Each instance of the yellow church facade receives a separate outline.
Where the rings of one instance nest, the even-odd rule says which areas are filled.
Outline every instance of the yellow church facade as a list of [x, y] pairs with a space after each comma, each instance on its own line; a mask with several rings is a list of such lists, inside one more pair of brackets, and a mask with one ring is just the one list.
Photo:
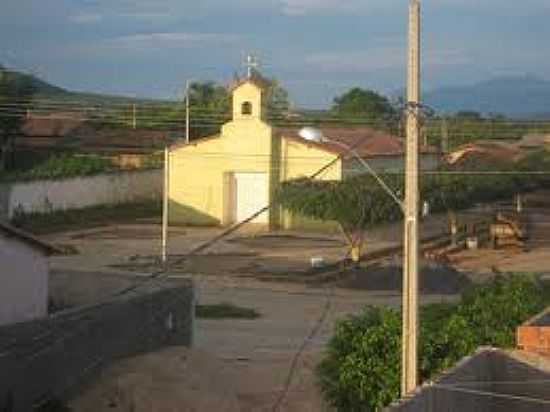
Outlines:
[[[169, 219], [171, 224], [204, 225], [229, 225], [246, 219], [272, 203], [279, 184], [285, 180], [313, 175], [325, 166], [330, 165], [316, 178], [336, 180], [341, 178], [341, 162], [335, 154], [294, 138], [287, 138], [265, 122], [262, 101], [264, 84], [254, 79], [247, 79], [236, 86], [233, 91], [233, 119], [222, 126], [220, 134], [184, 144], [172, 146], [169, 151]], [[272, 207], [254, 219], [251, 223], [262, 224], [272, 229], [293, 227], [292, 216], [284, 213], [277, 207]]]
[[[299, 128], [275, 128], [265, 121], [263, 91], [266, 85], [261, 78], [252, 77], [238, 83], [232, 91], [232, 120], [223, 125], [219, 134], [187, 143], [173, 145], [169, 151], [169, 219], [171, 224], [202, 225], [229, 225], [245, 220], [270, 205], [269, 210], [256, 217], [251, 223], [261, 224], [271, 229], [318, 228], [327, 229], [326, 225], [286, 213], [274, 204], [275, 195], [281, 183], [288, 180], [315, 175], [316, 179], [339, 180], [365, 171], [354, 156], [360, 156], [379, 172], [402, 172], [404, 165], [404, 140], [366, 126], [348, 127], [326, 127], [321, 130], [327, 141], [319, 143], [309, 141], [300, 137]], [[420, 154], [421, 169], [432, 170], [439, 165], [440, 152], [430, 147], [422, 147]], [[354, 148], [353, 153], [345, 148]]]

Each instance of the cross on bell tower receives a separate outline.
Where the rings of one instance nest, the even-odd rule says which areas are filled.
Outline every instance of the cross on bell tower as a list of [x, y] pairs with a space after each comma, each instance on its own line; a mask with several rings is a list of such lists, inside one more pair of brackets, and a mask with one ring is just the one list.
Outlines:
[[246, 58], [245, 66], [247, 67], [247, 78], [250, 79], [252, 78], [253, 70], [257, 70], [260, 66], [260, 65], [255, 55], [251, 54], [248, 54]]

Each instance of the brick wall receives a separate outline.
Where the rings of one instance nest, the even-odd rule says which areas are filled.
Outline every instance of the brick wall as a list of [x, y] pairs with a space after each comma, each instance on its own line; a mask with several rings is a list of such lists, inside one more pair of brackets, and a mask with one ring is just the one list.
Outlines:
[[42, 320], [0, 327], [0, 410], [9, 412], [30, 411], [38, 404], [51, 397], [62, 398], [77, 390], [102, 368], [117, 359], [155, 350], [170, 345], [192, 345], [194, 314], [194, 290], [191, 282], [184, 282], [176, 287], [165, 287], [145, 285], [126, 295], [112, 299], [103, 304], [90, 305], [63, 312]]
[[550, 307], [547, 310], [529, 320], [517, 329], [517, 343], [518, 347], [527, 351], [550, 354]]

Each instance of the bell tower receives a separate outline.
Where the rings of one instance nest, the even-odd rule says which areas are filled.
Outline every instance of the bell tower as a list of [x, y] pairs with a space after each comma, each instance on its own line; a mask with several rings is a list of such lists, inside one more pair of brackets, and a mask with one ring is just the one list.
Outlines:
[[263, 109], [262, 100], [264, 91], [267, 86], [267, 81], [257, 72], [258, 62], [254, 56], [248, 54], [246, 63], [247, 71], [247, 76], [241, 80], [234, 86], [232, 91], [233, 109], [233, 120], [259, 120], [263, 119]]

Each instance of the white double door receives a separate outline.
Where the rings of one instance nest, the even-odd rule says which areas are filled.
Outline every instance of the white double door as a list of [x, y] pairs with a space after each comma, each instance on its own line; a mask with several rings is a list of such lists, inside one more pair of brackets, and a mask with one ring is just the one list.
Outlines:
[[[240, 222], [247, 219], [260, 210], [268, 206], [269, 200], [269, 185], [267, 173], [242, 173], [238, 172], [234, 174], [234, 204], [235, 210], [234, 217], [236, 222]], [[267, 210], [249, 223], [268, 224], [268, 213]]]

